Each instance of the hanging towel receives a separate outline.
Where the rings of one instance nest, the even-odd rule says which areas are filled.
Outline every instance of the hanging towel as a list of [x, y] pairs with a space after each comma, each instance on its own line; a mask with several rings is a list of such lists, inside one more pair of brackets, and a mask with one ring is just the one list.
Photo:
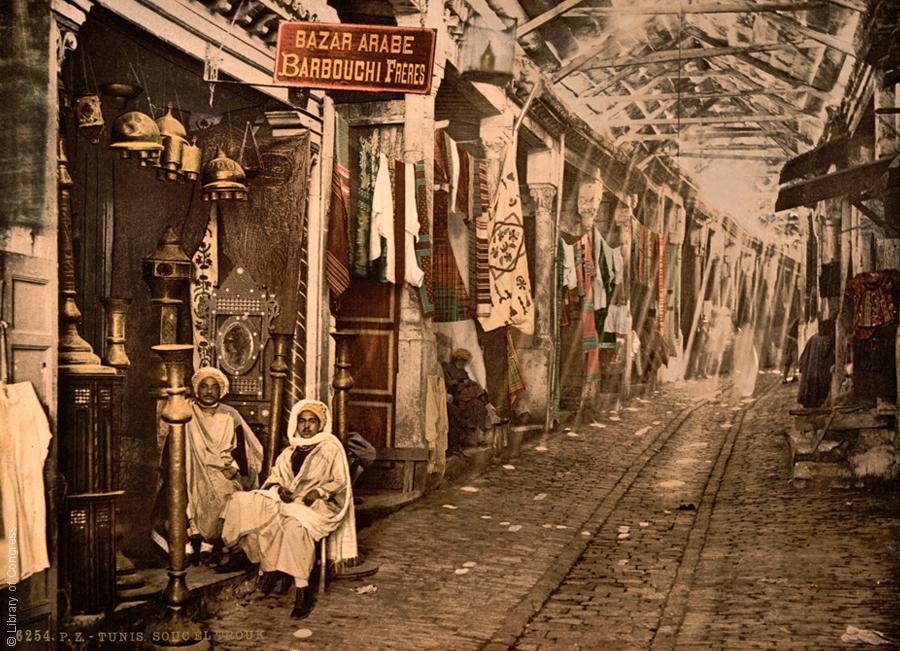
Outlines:
[[371, 224], [369, 238], [369, 249], [370, 279], [392, 283], [396, 282], [395, 269], [396, 261], [394, 239], [394, 203], [391, 186], [389, 167], [390, 163], [384, 153], [380, 153], [372, 197], [371, 216]]
[[564, 286], [568, 289], [574, 289], [578, 287], [578, 280], [575, 267], [575, 247], [560, 240], [560, 244], [563, 254], [563, 280]]
[[210, 202], [210, 213], [204, 235], [192, 257], [193, 273], [191, 284], [191, 311], [193, 338], [193, 369], [213, 365], [213, 343], [207, 338], [210, 301], [212, 292], [218, 285], [218, 202]]
[[[31, 383], [23, 382], [0, 387], [0, 492], [3, 526], [0, 532], [0, 548], [4, 561], [4, 570], [0, 575], [0, 584], [15, 584], [49, 567], [48, 553], [46, 543], [46, 513], [43, 469], [52, 435], [41, 403]], [[14, 537], [10, 537], [10, 532], [15, 532]]]
[[417, 209], [416, 192], [415, 165], [411, 163], [405, 163], [403, 167], [404, 175], [404, 213], [405, 235], [405, 281], [415, 287], [421, 287], [424, 279], [424, 274], [417, 261], [417, 255], [416, 244], [420, 228]]

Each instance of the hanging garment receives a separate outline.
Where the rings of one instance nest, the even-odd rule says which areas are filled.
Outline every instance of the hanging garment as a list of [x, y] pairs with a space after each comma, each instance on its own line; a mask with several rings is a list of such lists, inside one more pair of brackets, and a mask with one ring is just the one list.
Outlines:
[[[560, 422], [561, 414], [561, 370], [562, 328], [565, 315], [564, 306], [564, 272], [563, 265], [557, 264], [555, 281], [556, 287], [556, 316], [554, 327], [554, 345], [555, 355], [551, 401], [551, 417], [554, 422]], [[556, 259], [561, 261], [564, 256], [563, 241], [560, 237], [557, 241]]]
[[371, 141], [364, 138], [359, 143], [357, 200], [356, 213], [356, 234], [354, 244], [353, 275], [363, 278], [368, 278], [369, 272], [370, 237], [370, 227], [372, 211], [372, 195], [374, 188], [374, 175], [375, 157]]
[[597, 273], [594, 278], [594, 306], [596, 310], [607, 308], [611, 292], [615, 281], [612, 257], [612, 250], [602, 237], [596, 226], [593, 230], [593, 259]]
[[444, 380], [443, 374], [429, 374], [426, 379], [425, 430], [425, 437], [429, 452], [427, 467], [427, 473], [437, 473], [443, 477], [446, 466], [446, 451], [448, 444], [448, 438], [449, 424], [447, 410], [447, 391]]
[[191, 258], [193, 269], [191, 284], [191, 312], [193, 339], [193, 368], [197, 369], [213, 364], [213, 343], [207, 338], [210, 301], [212, 293], [218, 283], [218, 202], [210, 202], [210, 212], [203, 238]]
[[461, 182], [460, 175], [460, 155], [457, 143], [454, 141], [444, 131], [444, 136], [446, 143], [446, 150], [448, 154], [449, 190], [449, 196], [448, 213], [452, 213], [456, 211], [457, 202], [459, 187]]
[[475, 224], [475, 293], [476, 313], [477, 317], [486, 317], [490, 315], [491, 305], [489, 255], [489, 244], [490, 206], [487, 182], [487, 166], [484, 160], [478, 159], [476, 163], [477, 183], [477, 198]]
[[601, 379], [600, 372], [599, 337], [596, 328], [593, 300], [593, 280], [596, 274], [592, 261], [593, 251], [589, 234], [586, 234], [575, 243], [575, 257], [579, 291], [582, 295], [581, 324], [582, 350], [585, 356], [584, 363], [585, 383], [597, 382]]
[[405, 246], [404, 257], [405, 261], [404, 268], [405, 281], [415, 287], [421, 287], [424, 279], [424, 274], [417, 261], [416, 244], [419, 231], [419, 224], [417, 210], [415, 179], [415, 169], [414, 164], [406, 163], [403, 166], [404, 181], [403, 196], [404, 204]]
[[435, 190], [434, 195], [434, 227], [433, 258], [435, 322], [450, 322], [470, 319], [472, 315], [467, 292], [460, 276], [459, 269], [449, 240], [447, 207], [448, 193], [443, 190]]
[[419, 288], [419, 296], [424, 318], [433, 318], [434, 311], [433, 277], [432, 258], [431, 231], [427, 208], [425, 187], [426, 183], [424, 162], [419, 162], [414, 164], [416, 211], [419, 223], [419, 232], [416, 243], [416, 261], [423, 274], [423, 280]]
[[2, 502], [2, 530], [0, 534], [0, 550], [3, 554], [4, 570], [0, 576], [0, 583], [15, 584], [49, 567], [46, 539], [46, 512], [43, 469], [52, 436], [43, 407], [31, 383], [23, 382], [0, 387], [0, 498]]
[[512, 328], [507, 326], [506, 330], [507, 350], [508, 385], [509, 403], [511, 408], [514, 405], [520, 393], [526, 389], [521, 366], [512, 334]]
[[382, 282], [396, 283], [396, 264], [394, 222], [394, 199], [391, 185], [389, 168], [390, 164], [385, 154], [380, 153], [372, 198], [369, 250], [370, 279]]
[[560, 240], [560, 245], [562, 249], [562, 256], [563, 264], [562, 266], [564, 287], [568, 289], [574, 289], [578, 287], [578, 279], [575, 266], [575, 247]]
[[853, 321], [854, 337], [861, 340], [869, 339], [877, 327], [898, 321], [898, 301], [900, 301], [900, 271], [894, 269], [860, 273], [848, 282], [844, 294], [854, 302]]
[[336, 129], [335, 150], [331, 187], [328, 230], [326, 245], [326, 280], [333, 297], [337, 298], [348, 288], [350, 281], [349, 201], [350, 188], [349, 181], [349, 126], [346, 120], [335, 114]]
[[831, 377], [831, 369], [835, 362], [835, 355], [833, 341], [827, 335], [815, 334], [808, 340], [800, 357], [799, 363], [800, 379], [798, 389], [798, 400], [804, 407], [815, 408], [823, 405], [830, 391]]
[[481, 324], [485, 331], [490, 331], [505, 325], [511, 325], [524, 334], [534, 334], [534, 310], [525, 241], [525, 235], [515, 154], [516, 144], [514, 140], [506, 154], [491, 215], [489, 250], [491, 275], [491, 288], [492, 308], [489, 316], [481, 318]]
[[455, 211], [463, 215], [466, 222], [471, 219], [470, 196], [471, 177], [470, 156], [458, 143], [456, 146], [459, 168], [457, 188], [456, 190]]

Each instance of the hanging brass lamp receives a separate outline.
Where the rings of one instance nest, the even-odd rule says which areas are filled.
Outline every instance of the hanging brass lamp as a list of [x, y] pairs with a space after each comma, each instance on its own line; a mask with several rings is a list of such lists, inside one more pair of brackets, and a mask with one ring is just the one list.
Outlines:
[[199, 179], [202, 168], [202, 155], [201, 150], [196, 144], [196, 138], [195, 136], [190, 144], [185, 144], [182, 151], [181, 172], [185, 180], [190, 181], [195, 181]]
[[248, 199], [248, 187], [246, 183], [246, 175], [241, 165], [226, 155], [223, 149], [219, 146], [214, 157], [203, 166], [201, 196], [203, 201], [229, 200], [231, 199], [243, 201]]
[[158, 173], [160, 178], [172, 181], [178, 180], [182, 166], [183, 150], [187, 142], [187, 134], [183, 124], [172, 115], [172, 105], [170, 101], [166, 114], [156, 120], [156, 124], [159, 130], [162, 143], [161, 167]]
[[134, 156], [140, 159], [140, 165], [146, 167], [152, 165], [154, 161], [158, 160], [163, 147], [160, 141], [160, 132], [156, 123], [150, 116], [138, 111], [129, 111], [117, 117], [113, 124], [111, 132], [111, 141], [109, 148], [120, 152], [122, 158], [128, 158]]

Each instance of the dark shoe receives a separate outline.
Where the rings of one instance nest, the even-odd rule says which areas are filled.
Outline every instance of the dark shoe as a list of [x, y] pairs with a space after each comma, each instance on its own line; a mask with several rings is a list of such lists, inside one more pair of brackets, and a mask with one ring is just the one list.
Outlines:
[[244, 553], [240, 550], [235, 550], [228, 553], [226, 552], [221, 561], [214, 569], [218, 573], [229, 573], [248, 569], [250, 565], [249, 561]]
[[278, 572], [273, 571], [271, 572], [264, 572], [260, 577], [258, 581], [258, 588], [264, 595], [268, 595], [272, 593], [275, 588], [279, 578]]
[[189, 542], [193, 552], [188, 556], [187, 561], [190, 565], [199, 565], [201, 558], [201, 554], [202, 536], [197, 535], [189, 537]]
[[301, 619], [307, 617], [313, 608], [314, 602], [311, 589], [308, 586], [303, 588], [296, 588], [295, 602], [290, 616], [295, 619]]

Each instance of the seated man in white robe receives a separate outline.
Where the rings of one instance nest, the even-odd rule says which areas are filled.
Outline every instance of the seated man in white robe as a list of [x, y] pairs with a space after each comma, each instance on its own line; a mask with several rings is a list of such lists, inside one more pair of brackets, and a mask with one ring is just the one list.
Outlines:
[[313, 606], [313, 595], [308, 583], [315, 557], [315, 542], [327, 537], [327, 556], [337, 565], [349, 563], [357, 558], [355, 518], [349, 468], [343, 444], [331, 433], [330, 413], [325, 403], [313, 400], [301, 400], [292, 409], [288, 424], [290, 445], [279, 455], [262, 489], [234, 495], [226, 507], [224, 515], [223, 540], [227, 546], [239, 545], [252, 563], [259, 563], [260, 589], [267, 594], [274, 589], [279, 572], [294, 578], [295, 602], [290, 616], [296, 618], [307, 617]]
[[228, 380], [222, 372], [212, 367], [203, 367], [191, 378], [194, 396], [191, 406], [193, 418], [186, 424], [186, 474], [188, 494], [188, 533], [199, 559], [211, 562], [222, 560], [222, 566], [228, 566], [227, 559], [217, 559], [216, 555], [221, 545], [222, 514], [226, 504], [234, 493], [258, 488], [262, 459], [262, 446], [247, 423], [235, 409], [219, 402], [229, 389]]

